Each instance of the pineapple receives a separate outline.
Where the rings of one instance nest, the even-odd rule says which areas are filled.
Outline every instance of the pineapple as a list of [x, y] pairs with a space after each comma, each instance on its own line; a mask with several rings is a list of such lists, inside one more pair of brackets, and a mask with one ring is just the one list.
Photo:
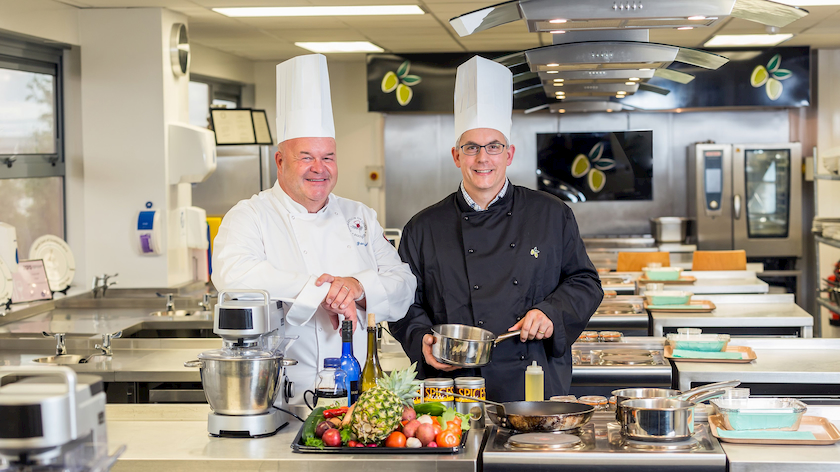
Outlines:
[[394, 371], [390, 376], [387, 375], [377, 381], [377, 386], [372, 388], [361, 395], [353, 408], [351, 422], [351, 428], [361, 442], [367, 444], [379, 442], [384, 439], [399, 426], [402, 416], [404, 406], [413, 406], [413, 398], [418, 395], [417, 386], [421, 383], [415, 380], [416, 374], [416, 362], [407, 369]]

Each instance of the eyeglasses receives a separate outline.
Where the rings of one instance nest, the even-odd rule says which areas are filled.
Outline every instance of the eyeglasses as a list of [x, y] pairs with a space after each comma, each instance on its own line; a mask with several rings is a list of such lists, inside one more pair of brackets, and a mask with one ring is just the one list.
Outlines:
[[488, 155], [497, 155], [502, 153], [505, 149], [506, 145], [499, 143], [491, 143], [486, 145], [468, 144], [460, 146], [460, 147], [465, 155], [473, 156], [478, 154], [483, 147]]

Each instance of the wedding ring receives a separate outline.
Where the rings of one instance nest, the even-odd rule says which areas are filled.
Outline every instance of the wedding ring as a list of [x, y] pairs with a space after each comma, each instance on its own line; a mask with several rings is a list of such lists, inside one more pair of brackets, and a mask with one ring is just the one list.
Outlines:
[[346, 289], [349, 291], [350, 290], [348, 286], [344, 286], [341, 288]]
[[545, 331], [538, 331], [539, 334], [545, 334]]

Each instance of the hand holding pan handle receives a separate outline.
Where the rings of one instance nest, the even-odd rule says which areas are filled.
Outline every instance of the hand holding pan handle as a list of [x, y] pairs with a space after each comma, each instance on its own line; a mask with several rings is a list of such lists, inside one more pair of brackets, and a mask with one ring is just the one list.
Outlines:
[[[510, 338], [517, 337], [519, 337], [521, 333], [521, 330], [516, 330], [497, 336], [494, 342], [494, 347], [500, 342]], [[493, 403], [491, 402], [487, 402], [491, 404]]]

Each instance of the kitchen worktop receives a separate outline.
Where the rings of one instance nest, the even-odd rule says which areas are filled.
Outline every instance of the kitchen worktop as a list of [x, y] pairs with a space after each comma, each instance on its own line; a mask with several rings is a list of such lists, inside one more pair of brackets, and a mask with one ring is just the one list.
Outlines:
[[[479, 451], [484, 430], [469, 431], [465, 453], [457, 454], [309, 454], [294, 453], [290, 446], [301, 425], [295, 418], [275, 436], [255, 439], [223, 438], [210, 437], [207, 432], [207, 415], [210, 410], [208, 405], [187, 404], [165, 405], [110, 405], [106, 407], [109, 448], [112, 454], [121, 444], [127, 447], [112, 470], [118, 472], [149, 471], [163, 472], [168, 471], [236, 472], [259, 471], [295, 471], [374, 470], [381, 471], [391, 469], [403, 472], [420, 471], [478, 471]], [[303, 417], [309, 411], [303, 407], [295, 411]]]
[[742, 338], [732, 337], [729, 346], [750, 346], [756, 354], [757, 359], [750, 363], [691, 362], [675, 361], [679, 390], [691, 389], [691, 383], [700, 384], [736, 379], [743, 383], [754, 384], [817, 384], [833, 388], [835, 395], [840, 393], [840, 339], [805, 338]]
[[709, 300], [715, 304], [716, 309], [709, 313], [688, 313], [656, 311], [651, 313], [653, 336], [663, 336], [664, 328], [695, 327], [794, 327], [801, 328], [801, 337], [812, 337], [814, 319], [809, 313], [794, 303], [794, 294], [763, 294], [759, 295], [700, 295], [693, 297], [693, 300]]

